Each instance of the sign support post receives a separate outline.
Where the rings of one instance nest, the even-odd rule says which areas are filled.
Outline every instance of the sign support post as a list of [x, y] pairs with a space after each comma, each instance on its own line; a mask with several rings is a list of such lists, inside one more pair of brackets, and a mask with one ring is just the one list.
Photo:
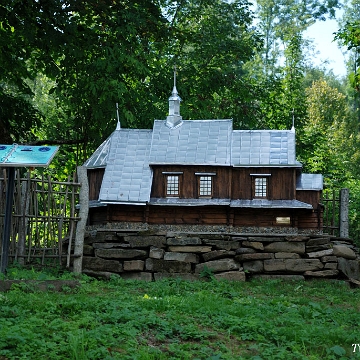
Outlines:
[[8, 265], [9, 248], [10, 244], [10, 239], [12, 219], [12, 210], [14, 190], [15, 176], [15, 168], [11, 167], [6, 168], [8, 176], [8, 182], [6, 194], [5, 216], [4, 221], [4, 227], [2, 243], [1, 262], [1, 273], [5, 273]]

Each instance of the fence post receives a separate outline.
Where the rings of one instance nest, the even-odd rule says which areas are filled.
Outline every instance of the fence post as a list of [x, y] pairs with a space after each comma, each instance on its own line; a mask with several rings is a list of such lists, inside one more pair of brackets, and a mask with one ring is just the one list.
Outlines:
[[86, 168], [80, 165], [77, 169], [78, 180], [81, 185], [79, 195], [80, 208], [79, 215], [79, 220], [77, 224], [76, 229], [74, 249], [74, 256], [75, 254], [73, 269], [74, 273], [80, 274], [82, 271], [83, 249], [84, 239], [85, 233], [85, 229], [87, 221], [89, 205], [89, 188]]
[[349, 222], [348, 218], [349, 202], [349, 189], [345, 188], [344, 188], [340, 190], [340, 201], [339, 222], [339, 233], [340, 237], [348, 238], [349, 236]]

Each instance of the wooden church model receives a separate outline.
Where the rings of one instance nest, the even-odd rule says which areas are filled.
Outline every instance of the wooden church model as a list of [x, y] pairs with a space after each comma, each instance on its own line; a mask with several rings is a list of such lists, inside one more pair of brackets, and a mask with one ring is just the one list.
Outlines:
[[154, 120], [153, 129], [122, 129], [119, 120], [115, 130], [84, 164], [88, 173], [90, 194], [89, 225], [117, 222], [138, 222], [150, 224], [166, 224], [217, 225], [241, 228], [255, 228], [284, 227], [308, 231], [322, 231], [322, 209], [320, 201], [323, 184], [322, 174], [302, 174], [302, 164], [296, 160], [295, 129], [287, 130], [234, 130], [232, 120], [183, 120], [180, 114], [180, 101], [174, 77], [174, 87], [169, 100], [169, 114], [165, 120]]

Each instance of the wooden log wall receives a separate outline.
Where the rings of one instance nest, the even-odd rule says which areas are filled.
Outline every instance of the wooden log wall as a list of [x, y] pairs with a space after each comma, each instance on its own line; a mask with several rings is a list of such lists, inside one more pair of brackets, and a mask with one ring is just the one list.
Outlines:
[[[321, 214], [321, 207], [317, 210], [274, 209], [264, 208], [253, 209], [245, 208], [231, 208], [228, 206], [204, 206], [200, 207], [184, 206], [165, 206], [145, 205], [143, 206], [131, 205], [109, 204], [105, 207], [97, 207], [90, 209], [90, 219], [89, 224], [94, 225], [100, 225], [108, 223], [114, 223], [129, 222], [155, 224], [169, 224], [216, 225], [221, 225], [239, 227], [276, 227], [281, 228], [292, 227], [300, 229], [307, 229], [310, 231], [319, 231], [322, 229]], [[290, 224], [281, 224], [277, 223], [277, 218], [286, 218], [290, 217]]]

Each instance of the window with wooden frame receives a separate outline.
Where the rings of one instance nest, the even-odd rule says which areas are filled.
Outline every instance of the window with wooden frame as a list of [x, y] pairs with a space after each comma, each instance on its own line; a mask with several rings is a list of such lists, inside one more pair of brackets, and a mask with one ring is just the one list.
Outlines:
[[165, 172], [161, 173], [165, 176], [165, 196], [168, 197], [179, 197], [180, 195], [181, 178], [182, 172]]
[[167, 175], [166, 188], [166, 196], [169, 197], [178, 197], [179, 195], [179, 175]]
[[211, 198], [213, 195], [213, 176], [217, 175], [215, 174], [217, 173], [196, 173], [194, 174], [198, 176], [198, 197], [206, 197]]
[[253, 178], [252, 182], [253, 194], [253, 198], [268, 198], [269, 178], [272, 174], [250, 174]]

